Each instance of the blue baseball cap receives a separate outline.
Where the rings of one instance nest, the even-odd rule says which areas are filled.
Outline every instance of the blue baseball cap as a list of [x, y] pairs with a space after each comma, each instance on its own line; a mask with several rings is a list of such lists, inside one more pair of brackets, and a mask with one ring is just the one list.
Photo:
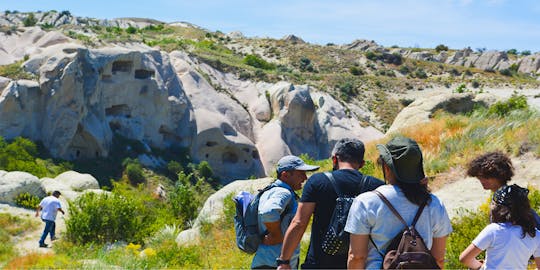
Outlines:
[[306, 164], [303, 160], [296, 156], [292, 155], [282, 157], [278, 162], [277, 165], [277, 170], [278, 176], [281, 172], [286, 171], [296, 170], [305, 171], [313, 171], [319, 169], [319, 166], [311, 165]]

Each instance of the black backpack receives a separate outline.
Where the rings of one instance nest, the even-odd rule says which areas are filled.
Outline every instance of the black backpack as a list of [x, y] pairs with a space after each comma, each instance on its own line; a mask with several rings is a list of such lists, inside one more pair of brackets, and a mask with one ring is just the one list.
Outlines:
[[422, 238], [415, 228], [415, 226], [423, 210], [427, 203], [427, 200], [421, 204], [410, 227], [383, 194], [376, 190], [374, 191], [390, 209], [395, 216], [405, 225], [405, 229], [394, 237], [388, 246], [386, 254], [383, 256], [376, 246], [372, 239], [370, 239], [372, 243], [383, 258], [383, 269], [440, 269], [435, 259], [432, 255], [430, 250], [426, 246]]
[[[349, 211], [355, 197], [344, 196], [337, 185], [331, 172], [325, 172], [325, 174], [332, 184], [338, 196], [336, 199], [336, 207], [335, 207], [327, 230], [323, 236], [321, 243], [323, 252], [329, 255], [342, 255], [348, 253], [350, 240], [348, 232], [344, 231]], [[362, 187], [364, 184], [366, 176], [364, 174], [362, 181]]]

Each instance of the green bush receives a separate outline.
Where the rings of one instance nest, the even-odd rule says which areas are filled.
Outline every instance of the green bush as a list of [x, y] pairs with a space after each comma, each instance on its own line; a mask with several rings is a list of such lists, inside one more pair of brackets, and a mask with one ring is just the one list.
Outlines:
[[37, 19], [35, 17], [33, 13], [29, 13], [29, 14], [23, 21], [23, 25], [26, 27], [35, 26], [37, 22]]
[[78, 244], [93, 243], [113, 243], [117, 241], [122, 241], [134, 243], [140, 243], [156, 229], [154, 226], [158, 217], [155, 207], [151, 207], [147, 201], [140, 197], [132, 196], [125, 196], [115, 193], [110, 194], [106, 193], [99, 194], [93, 193], [86, 193], [79, 197], [74, 201], [70, 203], [69, 211], [70, 219], [66, 220], [66, 235], [68, 240]]
[[126, 28], [126, 33], [131, 34], [135, 34], [137, 32], [137, 28], [133, 27], [134, 26], [130, 26]]
[[515, 110], [525, 110], [529, 107], [527, 102], [527, 98], [523, 95], [519, 95], [515, 93], [507, 100], [505, 101], [500, 101], [491, 106], [488, 111], [489, 114], [494, 114], [499, 116], [502, 117], [506, 116], [511, 112]]
[[459, 261], [459, 256], [461, 253], [472, 241], [489, 222], [489, 217], [487, 211], [477, 211], [475, 212], [462, 209], [459, 218], [452, 219], [452, 225], [453, 231], [448, 239], [446, 247], [446, 259], [445, 268], [450, 269], [462, 269], [463, 265]]
[[276, 68], [276, 66], [266, 61], [257, 55], [249, 54], [244, 57], [243, 62], [245, 64], [253, 67], [262, 69], [267, 70], [272, 70]]
[[459, 85], [454, 91], [456, 93], [460, 93], [471, 92], [465, 87], [467, 86], [463, 83]]
[[305, 71], [312, 72], [315, 70], [313, 65], [310, 59], [306, 57], [302, 57], [299, 62], [299, 67], [301, 71]]
[[130, 162], [126, 167], [125, 172], [131, 184], [135, 185], [143, 183], [146, 181], [145, 176], [144, 177], [142, 166], [137, 162]]
[[445, 45], [444, 44], [440, 44], [435, 47], [436, 52], [447, 51], [448, 51], [449, 48]]
[[198, 214], [197, 210], [201, 204], [201, 200], [192, 184], [190, 183], [192, 175], [193, 174], [187, 175], [183, 172], [178, 173], [178, 180], [175, 187], [172, 191], [168, 193], [168, 197], [169, 203], [172, 209], [173, 215], [179, 218], [183, 224], [183, 228], [189, 227], [190, 221], [194, 219]]
[[20, 206], [24, 208], [32, 209], [36, 209], [40, 202], [40, 198], [36, 196], [26, 192], [25, 193], [21, 193], [19, 194], [14, 198], [16, 205]]

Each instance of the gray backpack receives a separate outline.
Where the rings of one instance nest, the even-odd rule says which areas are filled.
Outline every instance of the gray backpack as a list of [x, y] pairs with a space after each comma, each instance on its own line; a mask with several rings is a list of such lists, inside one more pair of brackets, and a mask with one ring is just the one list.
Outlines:
[[[258, 191], [258, 193], [248, 205], [245, 212], [243, 210], [243, 206], [242, 202], [235, 198], [236, 213], [234, 219], [234, 223], [236, 238], [236, 243], [239, 249], [249, 254], [252, 254], [256, 252], [264, 237], [267, 232], [259, 232], [258, 213], [259, 200], [262, 194], [270, 189], [279, 186], [273, 183]], [[280, 221], [290, 208], [291, 203], [289, 203], [284, 211], [282, 212]], [[291, 191], [296, 199], [297, 195]]]

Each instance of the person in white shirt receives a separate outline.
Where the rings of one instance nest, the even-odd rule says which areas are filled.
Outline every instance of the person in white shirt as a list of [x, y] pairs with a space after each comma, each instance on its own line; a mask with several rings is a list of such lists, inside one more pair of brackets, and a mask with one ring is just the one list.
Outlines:
[[[380, 155], [378, 162], [382, 168], [385, 180], [390, 184], [378, 187], [376, 191], [380, 192], [394, 207], [407, 223], [411, 224], [420, 206], [425, 202], [427, 203], [415, 226], [439, 267], [443, 268], [447, 236], [452, 232], [451, 223], [443, 203], [434, 195], [429, 192], [423, 168], [423, 156], [417, 142], [409, 138], [401, 137], [395, 137], [384, 145], [377, 145]], [[356, 197], [350, 209], [345, 229], [350, 235], [350, 245], [347, 269], [382, 269], [384, 257], [393, 238], [405, 228], [375, 192], [365, 192]]]
[[[492, 223], [485, 227], [466, 249], [462, 252], [459, 259], [463, 264], [472, 269], [527, 269], [528, 260], [533, 255], [537, 268], [540, 268], [540, 232], [535, 227], [536, 223], [530, 209], [530, 204], [527, 196], [529, 191], [514, 184], [509, 186], [504, 186], [500, 188], [495, 192], [490, 206]], [[484, 261], [477, 260], [476, 258], [484, 249], [486, 252], [486, 257]]]
[[45, 227], [42, 235], [39, 241], [39, 247], [49, 247], [45, 242], [47, 235], [50, 235], [51, 241], [58, 239], [55, 236], [55, 223], [57, 212], [59, 211], [63, 214], [65, 214], [61, 206], [60, 200], [58, 199], [61, 194], [59, 191], [54, 191], [51, 196], [45, 197], [40, 203], [36, 210], [35, 216], [38, 217], [41, 210], [41, 218], [44, 223], [45, 221]]

